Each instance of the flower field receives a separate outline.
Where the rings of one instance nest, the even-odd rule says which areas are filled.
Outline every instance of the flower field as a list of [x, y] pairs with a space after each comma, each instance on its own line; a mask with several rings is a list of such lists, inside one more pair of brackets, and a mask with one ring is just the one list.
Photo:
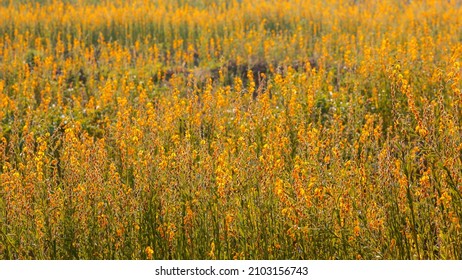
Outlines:
[[83, 0], [1, 1], [0, 8], [0, 259], [440, 259], [462, 259], [462, 105], [461, 78], [462, 40], [462, 0], [397, 0], [190, 0], [121, 0], [111, 1]]

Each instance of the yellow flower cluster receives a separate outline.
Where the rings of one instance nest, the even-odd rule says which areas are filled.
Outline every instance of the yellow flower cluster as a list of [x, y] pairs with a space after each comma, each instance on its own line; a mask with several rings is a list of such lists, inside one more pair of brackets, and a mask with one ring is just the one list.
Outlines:
[[0, 259], [462, 259], [462, 126], [461, 61], [462, 7], [458, 1], [434, 1], [266, 0], [262, 1], [238, 0], [125, 0], [107, 1], [81, 0], [1, 1], [0, 9]]

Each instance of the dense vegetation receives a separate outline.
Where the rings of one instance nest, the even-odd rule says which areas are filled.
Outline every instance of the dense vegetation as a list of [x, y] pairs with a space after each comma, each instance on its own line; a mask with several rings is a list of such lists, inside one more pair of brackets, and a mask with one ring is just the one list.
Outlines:
[[0, 259], [462, 259], [462, 96], [461, 92], [462, 24], [462, 1], [270, 0], [70, 1], [0, 1]]

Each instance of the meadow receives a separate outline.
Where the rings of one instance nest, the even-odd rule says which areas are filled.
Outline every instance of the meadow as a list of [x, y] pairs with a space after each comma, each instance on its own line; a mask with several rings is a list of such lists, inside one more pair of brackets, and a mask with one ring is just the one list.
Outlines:
[[462, 35], [462, 0], [397, 0], [192, 0], [123, 0], [110, 1], [83, 0], [1, 1], [0, 6], [0, 259], [345, 259], [462, 259], [462, 104], [461, 81]]

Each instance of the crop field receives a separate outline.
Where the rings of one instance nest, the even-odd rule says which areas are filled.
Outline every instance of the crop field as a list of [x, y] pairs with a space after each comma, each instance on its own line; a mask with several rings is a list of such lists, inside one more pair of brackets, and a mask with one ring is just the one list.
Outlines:
[[110, 1], [83, 0], [1, 1], [0, 6], [0, 259], [354, 259], [462, 259], [462, 94], [461, 90], [462, 28], [462, 1], [402, 0], [204, 0]]

